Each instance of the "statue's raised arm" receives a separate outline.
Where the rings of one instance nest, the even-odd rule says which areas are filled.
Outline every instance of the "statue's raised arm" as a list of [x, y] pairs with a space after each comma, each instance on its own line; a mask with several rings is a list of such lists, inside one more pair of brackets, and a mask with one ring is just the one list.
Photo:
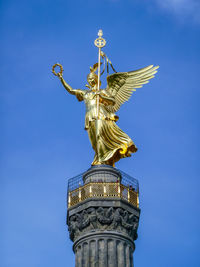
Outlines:
[[[61, 64], [57, 63], [52, 67], [52, 72], [58, 77], [66, 90], [71, 94], [76, 96], [79, 101], [83, 101], [84, 94], [85, 94], [84, 90], [74, 89], [64, 80], [63, 75], [63, 68]], [[55, 71], [55, 67], [58, 67], [56, 66], [60, 67], [60, 71], [56, 73]]]

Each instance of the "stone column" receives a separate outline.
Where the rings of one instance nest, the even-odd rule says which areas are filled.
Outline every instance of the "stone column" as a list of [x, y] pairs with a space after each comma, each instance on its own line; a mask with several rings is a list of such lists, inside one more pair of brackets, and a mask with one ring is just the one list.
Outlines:
[[91, 267], [103, 267], [107, 266], [112, 267], [133, 267], [133, 244], [126, 239], [121, 236], [113, 235], [109, 233], [105, 234], [100, 233], [95, 235], [85, 238], [79, 242], [75, 243], [74, 248], [75, 253], [76, 257], [76, 266], [86, 267], [90, 266]]
[[[140, 211], [138, 207], [132, 205], [127, 201], [122, 198], [91, 197], [82, 201], [68, 209], [67, 222], [71, 240], [74, 242], [73, 249], [76, 259], [76, 267], [133, 267], [133, 254], [135, 247], [134, 240], [137, 240], [137, 231]], [[120, 172], [114, 168], [107, 166], [100, 166], [98, 167], [93, 167], [87, 171], [83, 177], [84, 183], [107, 182], [121, 182], [122, 177]]]

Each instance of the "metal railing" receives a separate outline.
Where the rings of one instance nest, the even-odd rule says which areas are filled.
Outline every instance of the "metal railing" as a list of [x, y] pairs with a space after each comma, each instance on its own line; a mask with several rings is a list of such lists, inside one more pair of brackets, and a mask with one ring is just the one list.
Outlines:
[[125, 173], [120, 171], [122, 177], [121, 181], [113, 182], [90, 182], [84, 185], [83, 178], [84, 173], [77, 176], [68, 180], [68, 206], [69, 208], [76, 205], [81, 202], [87, 199], [91, 198], [95, 199], [96, 198], [101, 198], [108, 199], [115, 198], [122, 199], [129, 202], [129, 203], [138, 208], [139, 208], [139, 188], [138, 181]]
[[106, 199], [111, 198], [119, 198], [127, 201], [131, 204], [137, 207], [139, 207], [139, 203], [138, 192], [134, 191], [134, 189], [127, 187], [122, 184], [118, 182], [110, 182], [106, 183], [100, 182], [91, 182], [89, 183], [84, 185], [72, 191], [68, 192], [68, 206], [69, 208], [87, 199], [92, 198], [102, 198]]

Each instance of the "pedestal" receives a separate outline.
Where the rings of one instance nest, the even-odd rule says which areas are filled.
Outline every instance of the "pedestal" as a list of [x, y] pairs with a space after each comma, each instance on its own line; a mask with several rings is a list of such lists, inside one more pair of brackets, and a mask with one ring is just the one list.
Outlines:
[[[86, 173], [82, 174], [79, 178], [75, 177], [69, 184], [68, 201], [68, 209], [67, 222], [71, 240], [74, 242], [73, 249], [76, 259], [76, 267], [133, 267], [133, 254], [135, 247], [134, 241], [137, 239], [137, 231], [139, 220], [140, 210], [138, 206], [138, 184], [136, 180], [126, 175], [113, 167], [103, 165], [90, 168]], [[75, 185], [75, 179], [78, 186]]]

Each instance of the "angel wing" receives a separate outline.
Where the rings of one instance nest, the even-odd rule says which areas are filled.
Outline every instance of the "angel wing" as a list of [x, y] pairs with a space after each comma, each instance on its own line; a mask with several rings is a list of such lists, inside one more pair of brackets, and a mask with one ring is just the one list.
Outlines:
[[127, 72], [115, 73], [107, 77], [107, 86], [106, 90], [111, 96], [115, 98], [115, 105], [113, 106], [107, 106], [107, 109], [111, 112], [115, 113], [120, 107], [124, 102], [128, 101], [128, 100], [132, 94], [133, 91], [136, 91], [136, 88], [140, 88], [145, 84], [149, 82], [149, 80], [153, 78], [155, 73], [156, 73], [159, 66], [155, 66], [151, 65], [144, 68], [136, 70], [136, 71]]

